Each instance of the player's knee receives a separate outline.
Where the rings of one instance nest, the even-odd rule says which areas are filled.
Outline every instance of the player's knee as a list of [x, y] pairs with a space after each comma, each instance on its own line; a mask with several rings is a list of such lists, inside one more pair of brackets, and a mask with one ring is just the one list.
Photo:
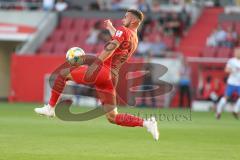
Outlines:
[[72, 80], [71, 75], [69, 76], [70, 75], [66, 76], [59, 75], [56, 80], [56, 83], [60, 84], [64, 84], [64, 86], [67, 82], [68, 81]]
[[62, 69], [59, 73], [60, 75], [64, 77], [68, 77], [70, 74], [70, 69], [68, 68], [64, 69]]

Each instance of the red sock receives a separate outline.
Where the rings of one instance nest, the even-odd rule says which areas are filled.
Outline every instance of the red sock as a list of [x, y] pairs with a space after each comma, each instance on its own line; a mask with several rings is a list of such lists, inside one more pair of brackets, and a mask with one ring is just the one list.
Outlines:
[[116, 119], [115, 117], [115, 122], [117, 125], [131, 127], [135, 127], [137, 126], [142, 127], [143, 125], [143, 119], [139, 117], [134, 116], [129, 114], [117, 114]]
[[66, 78], [60, 75], [56, 78], [56, 79], [54, 83], [53, 88], [51, 92], [51, 97], [49, 101], [49, 105], [52, 107], [55, 107], [56, 104], [65, 86], [66, 80]]

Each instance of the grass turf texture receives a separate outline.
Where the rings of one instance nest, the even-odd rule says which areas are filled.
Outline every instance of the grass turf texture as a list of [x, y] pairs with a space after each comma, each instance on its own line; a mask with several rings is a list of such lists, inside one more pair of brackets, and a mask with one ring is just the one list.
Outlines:
[[[158, 142], [154, 141], [149, 133], [144, 128], [124, 128], [108, 123], [104, 116], [87, 122], [65, 122], [56, 118], [50, 119], [36, 115], [32, 109], [38, 105], [34, 104], [14, 104], [0, 103], [0, 160], [7, 160], [78, 160], [82, 159], [87, 160], [118, 160], [122, 159], [127, 160], [136, 160], [134, 159], [145, 160], [147, 159], [152, 160], [210, 160], [239, 160], [240, 156], [240, 122], [236, 120], [228, 113], [224, 113], [221, 120], [215, 120], [213, 113], [191, 113], [191, 120], [183, 118], [179, 121], [169, 119], [169, 122], [165, 117], [160, 118], [159, 126], [160, 130], [160, 139]], [[167, 110], [128, 108], [123, 108], [118, 111], [138, 114], [145, 116], [151, 114], [164, 114], [170, 117], [172, 114], [177, 115], [189, 115], [189, 111], [185, 110]], [[86, 108], [73, 108], [73, 112], [83, 112], [87, 110]]]

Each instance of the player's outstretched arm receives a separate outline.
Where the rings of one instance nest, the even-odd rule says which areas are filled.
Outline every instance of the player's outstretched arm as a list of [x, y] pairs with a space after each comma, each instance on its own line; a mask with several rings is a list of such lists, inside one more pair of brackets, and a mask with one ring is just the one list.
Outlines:
[[101, 64], [113, 54], [115, 50], [119, 47], [120, 43], [116, 40], [111, 40], [113, 41], [108, 42], [106, 46], [105, 45], [104, 49], [97, 58], [97, 60], [95, 60], [93, 64], [89, 66], [88, 70], [86, 76], [87, 74], [87, 79], [92, 76], [95, 72], [99, 70], [99, 67], [101, 67]]
[[111, 21], [108, 19], [104, 21], [105, 26], [107, 30], [109, 30], [110, 33], [112, 37], [115, 35], [116, 30], [114, 26], [113, 26]]
[[96, 68], [100, 65], [113, 54], [114, 51], [119, 47], [120, 43], [120, 42], [117, 41], [119, 40], [113, 40], [109, 42], [105, 45], [105, 46], [103, 51], [102, 51], [98, 57], [91, 55], [86, 55], [82, 56], [82, 60], [77, 62], [73, 64], [70, 65], [75, 66], [80, 66], [85, 64], [89, 65], [89, 72], [91, 69], [93, 73], [95, 69], [96, 71]]

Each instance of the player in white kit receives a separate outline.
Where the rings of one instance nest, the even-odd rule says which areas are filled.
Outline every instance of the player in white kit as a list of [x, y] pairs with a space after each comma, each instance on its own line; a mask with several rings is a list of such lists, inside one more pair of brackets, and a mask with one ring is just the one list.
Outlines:
[[235, 57], [232, 58], [228, 60], [225, 70], [225, 72], [229, 73], [229, 76], [227, 82], [227, 86], [225, 91], [225, 95], [226, 96], [222, 97], [217, 106], [216, 117], [218, 119], [220, 119], [221, 115], [221, 113], [228, 100], [232, 95], [235, 91], [237, 93], [238, 97], [237, 101], [234, 107], [233, 112], [234, 117], [237, 119], [239, 118], [240, 104], [240, 48], [236, 48], [234, 51]]

